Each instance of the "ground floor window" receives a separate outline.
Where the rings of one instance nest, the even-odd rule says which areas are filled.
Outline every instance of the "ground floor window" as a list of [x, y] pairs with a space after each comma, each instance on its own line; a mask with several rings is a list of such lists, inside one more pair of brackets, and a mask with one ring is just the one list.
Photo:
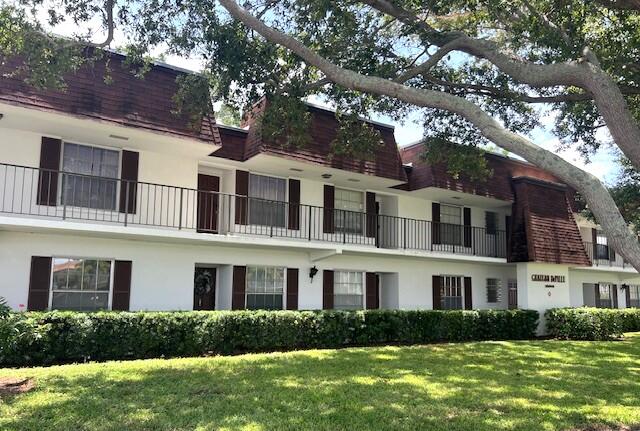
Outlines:
[[364, 297], [363, 293], [364, 289], [363, 284], [363, 273], [354, 271], [334, 271], [334, 308], [337, 309], [347, 310], [352, 309], [362, 309], [364, 306]]
[[599, 283], [596, 292], [596, 306], [599, 308], [613, 308], [613, 285], [606, 283]]
[[446, 310], [459, 310], [463, 309], [463, 277], [459, 276], [442, 276], [441, 295], [441, 309]]
[[628, 287], [629, 291], [629, 295], [630, 303], [626, 305], [629, 307], [633, 307], [640, 308], [640, 285], [630, 285]]
[[487, 278], [487, 303], [499, 303], [501, 299], [501, 280], [494, 278]]
[[246, 304], [246, 309], [260, 309], [281, 310], [283, 306], [284, 278], [285, 268], [281, 267], [254, 266], [252, 267], [247, 267]]
[[50, 304], [50, 308], [62, 310], [92, 311], [109, 309], [109, 301], [112, 279], [111, 275], [112, 261], [108, 260], [77, 258], [53, 258]]

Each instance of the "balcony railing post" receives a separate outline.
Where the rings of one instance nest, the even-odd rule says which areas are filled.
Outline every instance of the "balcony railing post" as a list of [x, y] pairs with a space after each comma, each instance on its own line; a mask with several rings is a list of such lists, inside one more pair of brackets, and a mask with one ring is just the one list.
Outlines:
[[126, 227], [128, 222], [129, 202], [129, 182], [125, 180], [125, 185], [126, 183], [125, 190], [126, 188], [125, 199], [125, 211], [124, 226]]
[[312, 223], [312, 207], [310, 206], [308, 206], [308, 218], [307, 222], [308, 226], [307, 228], [308, 230], [308, 240], [311, 241]]
[[180, 188], [179, 207], [179, 218], [178, 229], [181, 230], [182, 228], [183, 208], [183, 195], [184, 189], [182, 188]]

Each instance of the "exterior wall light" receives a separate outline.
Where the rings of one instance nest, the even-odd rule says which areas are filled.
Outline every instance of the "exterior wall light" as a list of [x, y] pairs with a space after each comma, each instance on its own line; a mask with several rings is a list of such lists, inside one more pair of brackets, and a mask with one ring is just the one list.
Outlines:
[[318, 268], [317, 270], [316, 266], [312, 266], [314, 267], [310, 268], [309, 275], [312, 282], [314, 277], [318, 272]]

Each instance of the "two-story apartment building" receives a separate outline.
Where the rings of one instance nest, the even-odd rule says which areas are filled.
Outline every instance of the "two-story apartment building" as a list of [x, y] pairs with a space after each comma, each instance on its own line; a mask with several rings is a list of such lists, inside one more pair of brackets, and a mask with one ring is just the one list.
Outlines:
[[373, 160], [355, 160], [332, 155], [330, 149], [338, 127], [334, 112], [311, 105], [310, 144], [300, 149], [264, 140], [260, 132], [259, 114], [265, 103], [259, 103], [241, 128], [219, 125], [214, 118], [203, 118], [195, 128], [187, 118], [173, 114], [176, 77], [187, 72], [156, 63], [143, 80], [133, 76], [122, 63], [123, 57], [111, 54], [111, 84], [103, 80], [104, 62], [67, 76], [67, 91], [41, 91], [27, 86], [17, 78], [1, 78], [0, 87], [0, 293], [15, 310], [72, 309], [85, 310], [298, 309], [503, 309], [520, 307], [541, 310], [562, 306], [639, 307], [640, 276], [609, 248], [598, 227], [575, 214], [572, 191], [548, 173], [525, 162], [487, 153], [494, 176], [484, 183], [450, 176], [444, 166], [431, 166], [421, 158], [422, 144], [397, 149], [393, 127], [369, 121], [384, 140]]

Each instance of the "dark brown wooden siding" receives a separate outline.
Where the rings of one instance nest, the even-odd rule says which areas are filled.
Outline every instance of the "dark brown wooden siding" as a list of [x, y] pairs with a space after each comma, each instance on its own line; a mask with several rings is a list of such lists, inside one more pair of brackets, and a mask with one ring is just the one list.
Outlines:
[[287, 283], [286, 306], [286, 310], [298, 310], [298, 294], [299, 274], [299, 270], [296, 268], [287, 268]]
[[464, 277], [464, 309], [468, 310], [472, 310], [473, 308], [472, 293], [472, 281], [471, 277]]
[[62, 143], [60, 139], [46, 137], [42, 137], [41, 144], [40, 161], [39, 166], [40, 168], [37, 195], [37, 201], [38, 205], [56, 206], [57, 201], [58, 179], [58, 172], [61, 168], [60, 163], [61, 151]]
[[246, 278], [246, 266], [234, 266], [233, 269], [232, 294], [232, 310], [240, 310], [246, 308], [245, 298]]
[[136, 213], [137, 203], [137, 187], [139, 164], [139, 153], [134, 151], [122, 150], [121, 171], [120, 193], [119, 210], [121, 213], [134, 214]]
[[289, 205], [288, 206], [288, 229], [295, 230], [300, 230], [300, 181], [296, 179], [289, 179], [288, 196]]
[[131, 276], [132, 272], [132, 261], [116, 260], [114, 263], [114, 270], [113, 292], [112, 305], [112, 310], [123, 311], [128, 311], [130, 307]]
[[334, 309], [334, 271], [330, 270], [323, 270], [323, 309]]
[[51, 279], [51, 274], [52, 258], [50, 257], [32, 256], [31, 263], [29, 287], [27, 307], [27, 311], [43, 311], [48, 308], [50, 283]]

